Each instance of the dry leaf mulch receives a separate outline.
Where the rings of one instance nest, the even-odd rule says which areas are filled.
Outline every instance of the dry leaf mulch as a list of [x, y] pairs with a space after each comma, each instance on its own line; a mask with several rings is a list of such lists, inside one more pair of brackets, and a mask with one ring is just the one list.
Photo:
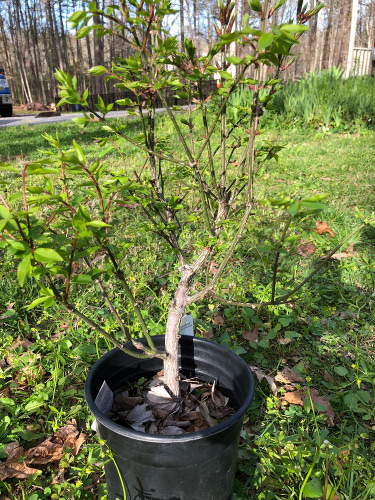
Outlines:
[[[7, 445], [6, 452], [8, 456], [6, 460], [0, 464], [0, 481], [13, 478], [21, 479], [25, 479], [32, 474], [40, 472], [39, 466], [56, 463], [57, 467], [59, 461], [64, 455], [69, 447], [73, 455], [77, 455], [81, 445], [86, 441], [86, 436], [78, 430], [76, 421], [73, 419], [54, 433], [53, 436], [49, 437], [39, 444], [27, 450], [20, 446], [18, 442], [12, 442]], [[60, 466], [58, 475], [62, 476], [64, 471]]]
[[[303, 406], [305, 399], [310, 400], [310, 397], [316, 411], [327, 416], [326, 424], [332, 427], [336, 424], [334, 422], [335, 414], [328, 398], [319, 394], [318, 390], [314, 388], [309, 388], [310, 396], [305, 386], [301, 389], [297, 387], [297, 383], [300, 387], [300, 384], [305, 382], [305, 378], [298, 373], [286, 366], [274, 376], [268, 375], [259, 368], [255, 366], [249, 366], [252, 371], [256, 376], [259, 382], [262, 382], [263, 378], [267, 382], [274, 396], [278, 397], [278, 393], [280, 392], [280, 387], [277, 386], [276, 382], [283, 384], [284, 394], [278, 398], [280, 407], [282, 405], [293, 404]], [[324, 411], [315, 406], [317, 404], [322, 405], [326, 408]]]
[[178, 401], [171, 395], [164, 384], [162, 371], [141, 387], [128, 382], [114, 392], [114, 401], [112, 410], [107, 416], [117, 423], [143, 433], [167, 435], [175, 435], [200, 431], [210, 428], [233, 415], [236, 410], [229, 405], [229, 398], [225, 396], [212, 384], [202, 382], [195, 379], [186, 379], [181, 375], [180, 385], [181, 397]]

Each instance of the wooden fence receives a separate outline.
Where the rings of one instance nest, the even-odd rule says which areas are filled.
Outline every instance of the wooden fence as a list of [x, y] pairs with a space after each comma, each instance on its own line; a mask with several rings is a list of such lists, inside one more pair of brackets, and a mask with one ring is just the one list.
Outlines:
[[353, 59], [352, 66], [350, 69], [350, 75], [358, 76], [371, 75], [372, 73], [372, 64], [371, 57], [372, 49], [370, 48], [354, 47], [353, 54]]

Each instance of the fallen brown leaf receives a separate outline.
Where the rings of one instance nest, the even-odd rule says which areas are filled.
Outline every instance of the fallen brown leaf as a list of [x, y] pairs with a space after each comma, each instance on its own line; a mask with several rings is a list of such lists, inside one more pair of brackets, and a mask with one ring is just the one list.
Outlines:
[[206, 331], [202, 332], [202, 336], [206, 339], [210, 340], [213, 336], [213, 331], [211, 327]]
[[304, 396], [302, 392], [303, 391], [297, 390], [296, 391], [290, 392], [285, 393], [283, 397], [289, 404], [294, 404], [303, 406], [303, 402]]
[[354, 311], [344, 312], [346, 311], [342, 312], [341, 312], [339, 316], [340, 318], [345, 320], [348, 319], [356, 319], [357, 317], [355, 312]]
[[52, 484], [60, 484], [64, 482], [65, 478], [64, 479], [65, 469], [63, 468], [59, 468], [57, 475], [53, 477], [52, 482]]
[[297, 248], [297, 254], [303, 256], [303, 257], [307, 257], [314, 254], [316, 248], [314, 242], [308, 242], [310, 243], [306, 243], [300, 244]]
[[244, 339], [249, 341], [258, 342], [259, 326], [259, 324], [256, 324], [253, 330], [245, 330], [244, 334], [243, 332], [243, 337]]
[[32, 347], [33, 345], [33, 343], [27, 339], [25, 338], [21, 340], [20, 339], [20, 334], [12, 344], [12, 349], [16, 349], [17, 347], [21, 346], [24, 351], [26, 351], [28, 347]]
[[23, 447], [20, 447], [18, 442], [12, 442], [7, 445], [6, 450], [8, 457], [5, 462], [0, 463], [0, 481], [4, 481], [6, 479], [16, 478], [19, 479], [24, 479], [28, 478], [32, 474], [40, 472], [38, 469], [31, 468], [23, 461], [19, 460], [25, 455], [25, 451]]
[[281, 345], [285, 345], [290, 343], [291, 342], [291, 338], [279, 338], [279, 342]]
[[85, 434], [79, 432], [77, 428], [75, 420], [73, 418], [72, 422], [68, 422], [65, 426], [57, 430], [55, 434], [36, 446], [28, 450], [26, 454], [26, 461], [32, 464], [44, 464], [60, 460], [64, 454], [67, 447], [71, 449], [74, 456], [78, 453], [80, 447], [86, 438]]
[[347, 252], [349, 253], [354, 251], [354, 242], [351, 242], [348, 247], [346, 251]]
[[332, 238], [336, 235], [329, 227], [327, 223], [328, 222], [320, 222], [318, 219], [316, 222], [316, 228], [318, 228], [314, 231], [317, 232], [319, 234], [323, 234], [327, 232], [329, 233], [329, 234]]
[[218, 271], [216, 266], [217, 266], [216, 262], [212, 261], [211, 260], [210, 267], [210, 273], [214, 275], [217, 274]]
[[261, 370], [258, 367], [249, 365], [249, 366], [251, 370], [256, 376], [259, 382], [261, 383], [263, 379], [265, 379], [269, 385], [272, 392], [275, 396], [277, 393], [277, 387], [275, 383], [274, 378], [268, 375], [267, 375]]
[[349, 257], [353, 257], [353, 254], [345, 252], [338, 252], [340, 253], [336, 253], [331, 256], [331, 259], [337, 260], [341, 261], [341, 260]]
[[213, 320], [213, 324], [219, 326], [223, 326], [225, 325], [225, 321], [223, 317], [219, 315], [215, 315], [214, 319]]
[[135, 203], [124, 203], [118, 202], [116, 201], [117, 204], [122, 207], [126, 208], [130, 208], [132, 209], [137, 208], [137, 204]]
[[284, 383], [305, 382], [305, 379], [300, 375], [288, 367], [286, 365], [282, 371], [277, 373], [274, 380], [282, 383]]
[[[329, 426], [333, 427], [334, 425], [333, 419], [335, 415], [331, 406], [329, 402], [325, 397], [320, 395], [318, 391], [314, 388], [310, 388], [310, 394], [313, 404], [320, 404], [325, 406], [326, 410], [323, 412], [318, 412], [327, 415], [327, 422]], [[289, 392], [285, 393], [282, 399], [286, 401], [290, 404], [295, 404], [303, 406], [304, 399], [308, 398], [309, 396], [298, 389], [297, 391]]]
[[[335, 415], [329, 401], [323, 396], [320, 395], [318, 391], [314, 388], [310, 388], [310, 393], [311, 399], [314, 403], [323, 405], [327, 408], [326, 409], [323, 413], [324, 414], [330, 419], [332, 419], [336, 416]], [[333, 420], [332, 421], [332, 426], [333, 424]]]
[[332, 375], [326, 370], [324, 372], [324, 377], [323, 377], [325, 381], [332, 384], [332, 385], [336, 385], [336, 382]]

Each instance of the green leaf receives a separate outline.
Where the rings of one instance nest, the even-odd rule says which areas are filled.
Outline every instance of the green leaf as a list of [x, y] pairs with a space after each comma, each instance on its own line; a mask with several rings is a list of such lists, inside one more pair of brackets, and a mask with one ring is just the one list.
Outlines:
[[44, 297], [39, 297], [32, 302], [27, 308], [27, 310], [29, 310], [44, 302], [51, 297], [47, 296], [42, 296]]
[[94, 26], [84, 26], [86, 27], [82, 27], [77, 33], [75, 37], [77, 39], [81, 39], [85, 37], [92, 31], [93, 27]]
[[55, 300], [55, 297], [49, 297], [44, 303], [44, 310], [48, 309], [51, 305], [52, 306]]
[[37, 261], [42, 263], [46, 263], [51, 262], [60, 261], [60, 262], [64, 260], [56, 251], [50, 248], [37, 248], [34, 252], [34, 256]]
[[258, 47], [259, 51], [261, 51], [270, 46], [272, 43], [274, 39], [274, 35], [271, 33], [265, 33], [263, 34], [262, 34], [258, 41]]
[[345, 376], [349, 373], [347, 369], [345, 367], [341, 366], [335, 366], [334, 369], [335, 373], [339, 375], [340, 376]]
[[310, 30], [311, 29], [307, 26], [299, 24], [283, 24], [279, 26], [279, 28], [280, 30], [288, 33], [298, 33]]
[[31, 261], [31, 254], [27, 254], [22, 260], [19, 264], [17, 270], [17, 278], [20, 285], [22, 287], [26, 278], [30, 273], [32, 268]]
[[239, 355], [244, 354], [246, 354], [247, 351], [241, 346], [237, 345], [232, 348], [232, 352], [233, 351], [237, 354]]
[[75, 140], [73, 140], [73, 144], [76, 155], [78, 159], [81, 163], [85, 163], [86, 161], [86, 159], [82, 151], [81, 147], [77, 144]]
[[110, 227], [110, 225], [105, 223], [102, 221], [98, 220], [94, 220], [87, 223], [86, 226], [101, 227]]
[[233, 79], [232, 75], [231, 75], [226, 71], [219, 71], [220, 76], [224, 79], [227, 80]]
[[313, 478], [313, 479], [307, 482], [303, 490], [303, 495], [308, 498], [321, 498], [323, 494], [322, 484], [321, 484], [320, 480], [316, 477]]
[[350, 392], [345, 395], [343, 399], [344, 403], [347, 407], [353, 411], [357, 411], [359, 409], [358, 404], [358, 398], [356, 395], [356, 394]]
[[0, 171], [7, 172], [15, 172], [19, 173], [19, 170], [15, 167], [14, 167], [9, 164], [7, 164], [0, 162]]
[[81, 274], [73, 277], [71, 281], [74, 283], [83, 284], [85, 284], [92, 283], [92, 279], [90, 275], [85, 274]]
[[107, 73], [107, 71], [105, 67], [98, 65], [99, 66], [95, 66], [89, 69], [88, 72], [89, 73], [96, 76], [101, 75], [105, 73]]
[[123, 106], [134, 106], [135, 104], [131, 99], [127, 98], [123, 99], [116, 100], [116, 102], [117, 104]]
[[250, 7], [252, 10], [257, 12], [261, 13], [263, 9], [262, 10], [262, 6], [259, 0], [248, 0]]
[[243, 60], [241, 58], [234, 56], [230, 56], [226, 58], [228, 62], [235, 65], [242, 64]]
[[287, 212], [293, 217], [297, 214], [301, 207], [300, 201], [296, 200], [287, 208]]
[[84, 11], [76, 11], [69, 17], [68, 22], [71, 23], [77, 23], [84, 19], [86, 16], [86, 12]]
[[308, 201], [304, 200], [305, 201], [301, 201], [301, 203], [304, 207], [315, 210], [324, 210], [328, 207], [327, 206], [321, 203]]
[[235, 31], [234, 32], [226, 34], [221, 35], [220, 38], [218, 45], [224, 45], [222, 44], [230, 43], [239, 39], [243, 36], [241, 32]]
[[25, 251], [26, 247], [25, 244], [19, 241], [14, 240], [10, 239], [5, 240], [7, 241], [10, 246], [19, 251]]

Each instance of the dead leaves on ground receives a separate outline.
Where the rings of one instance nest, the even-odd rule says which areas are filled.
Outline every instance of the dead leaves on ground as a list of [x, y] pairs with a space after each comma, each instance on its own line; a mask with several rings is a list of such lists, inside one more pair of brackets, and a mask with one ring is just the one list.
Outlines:
[[358, 256], [358, 252], [354, 251], [354, 244], [352, 241], [348, 247], [346, 250], [346, 251], [333, 254], [330, 259], [341, 260], [349, 257]]
[[327, 222], [320, 222], [318, 219], [316, 222], [316, 228], [314, 231], [318, 234], [323, 235], [321, 234], [328, 233], [333, 239], [336, 235], [337, 234], [333, 232], [328, 225]]
[[245, 330], [243, 334], [243, 337], [244, 339], [249, 341], [250, 342], [252, 341], [257, 343], [259, 339], [259, 324], [257, 323], [254, 328], [253, 330]]
[[8, 443], [6, 450], [8, 456], [5, 462], [0, 463], [0, 481], [14, 478], [21, 479], [25, 479], [32, 474], [40, 472], [38, 468], [33, 467], [58, 462], [64, 455], [69, 447], [73, 455], [77, 455], [81, 445], [86, 441], [86, 436], [77, 429], [76, 421], [74, 419], [63, 427], [57, 430], [52, 437], [49, 437], [39, 444], [28, 450], [26, 450], [16, 442]]
[[[282, 403], [285, 402], [289, 404], [293, 404], [297, 405], [304, 406], [306, 399], [309, 403], [310, 398], [314, 406], [314, 410], [327, 416], [327, 423], [330, 427], [334, 427], [334, 420], [335, 415], [331, 406], [329, 402], [325, 397], [320, 395], [318, 391], [314, 388], [310, 388], [310, 397], [305, 389], [303, 390], [298, 390], [285, 393], [283, 397], [278, 400]], [[325, 408], [323, 411], [323, 407]]]
[[305, 387], [297, 389], [297, 384], [305, 383], [305, 379], [298, 373], [286, 366], [283, 370], [278, 372], [274, 377], [266, 374], [260, 369], [258, 367], [248, 365], [257, 378], [260, 383], [265, 379], [275, 397], [281, 389], [276, 385], [276, 381], [283, 385], [283, 389], [286, 391], [279, 399], [279, 405], [286, 405], [290, 404], [304, 406], [304, 402], [308, 397], [307, 402], [309, 402], [310, 397], [316, 412], [323, 414], [327, 416], [327, 424], [332, 427], [334, 426], [334, 419], [335, 415], [328, 399], [320, 394], [314, 387], [309, 389], [310, 395]]
[[301, 243], [297, 248], [297, 254], [304, 257], [308, 257], [314, 254], [315, 250], [316, 250], [314, 242], [304, 242], [306, 243]]

